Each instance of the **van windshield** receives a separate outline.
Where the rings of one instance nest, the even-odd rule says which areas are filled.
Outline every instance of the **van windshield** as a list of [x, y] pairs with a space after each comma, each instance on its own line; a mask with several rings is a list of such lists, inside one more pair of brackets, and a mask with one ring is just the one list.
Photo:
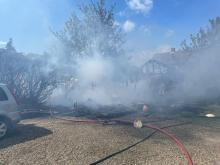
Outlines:
[[8, 100], [8, 98], [6, 94], [2, 88], [0, 86], [0, 101], [4, 101]]

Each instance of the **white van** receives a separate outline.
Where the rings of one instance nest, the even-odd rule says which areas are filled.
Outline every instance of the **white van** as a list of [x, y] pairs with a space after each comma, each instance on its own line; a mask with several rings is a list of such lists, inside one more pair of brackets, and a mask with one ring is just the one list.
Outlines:
[[20, 120], [20, 115], [18, 109], [18, 105], [14, 97], [10, 91], [5, 84], [0, 84], [0, 139], [2, 139], [4, 137], [14, 128], [15, 124], [19, 122]]

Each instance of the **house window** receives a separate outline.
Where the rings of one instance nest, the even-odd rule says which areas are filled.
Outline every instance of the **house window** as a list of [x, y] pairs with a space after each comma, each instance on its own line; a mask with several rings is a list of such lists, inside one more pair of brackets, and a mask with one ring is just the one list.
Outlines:
[[4, 101], [8, 100], [8, 98], [6, 94], [2, 88], [0, 86], [0, 101]]
[[165, 65], [159, 63], [155, 61], [151, 61], [143, 67], [143, 72], [146, 73], [151, 73], [160, 74], [164, 74], [168, 72], [167, 66], [166, 68]]

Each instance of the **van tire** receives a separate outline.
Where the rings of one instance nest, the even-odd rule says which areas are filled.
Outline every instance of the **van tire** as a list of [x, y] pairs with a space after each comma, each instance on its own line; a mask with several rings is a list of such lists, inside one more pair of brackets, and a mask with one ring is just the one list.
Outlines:
[[9, 118], [8, 120], [6, 117], [1, 117], [0, 115], [0, 140], [6, 137], [9, 133], [12, 127], [12, 125]]

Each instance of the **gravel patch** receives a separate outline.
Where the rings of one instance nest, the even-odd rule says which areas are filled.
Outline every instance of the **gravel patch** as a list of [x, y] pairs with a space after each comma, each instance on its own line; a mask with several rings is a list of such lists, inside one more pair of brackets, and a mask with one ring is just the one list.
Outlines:
[[[58, 164], [71, 165], [85, 165], [90, 164], [104, 157], [140, 140], [152, 132], [150, 129], [137, 129], [126, 126], [104, 125], [91, 125], [68, 122], [56, 119], [45, 118], [43, 119], [31, 119], [22, 121], [19, 125], [16, 132], [0, 142], [0, 164], [20, 164], [24, 165], [29, 164], [43, 164], [54, 165]], [[148, 164], [159, 165], [166, 165], [187, 164], [187, 163], [178, 150], [175, 144], [163, 135], [157, 133], [149, 139], [126, 151], [111, 158], [100, 164], [107, 165], [144, 165]], [[195, 164], [202, 165], [216, 165], [220, 164], [220, 130], [216, 128], [207, 127], [200, 125], [199, 122], [171, 128], [168, 129], [181, 138], [192, 157]], [[180, 122], [173, 119], [161, 122], [152, 122], [152, 124], [163, 125], [163, 126]]]

